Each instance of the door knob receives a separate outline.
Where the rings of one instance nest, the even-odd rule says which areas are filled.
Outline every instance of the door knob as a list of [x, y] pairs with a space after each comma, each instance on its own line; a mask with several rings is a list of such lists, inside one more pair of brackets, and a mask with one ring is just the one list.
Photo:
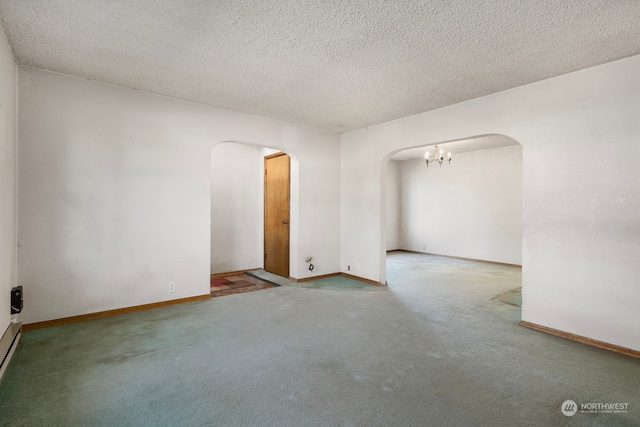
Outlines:
[[288, 220], [282, 220], [282, 224], [288, 224]]

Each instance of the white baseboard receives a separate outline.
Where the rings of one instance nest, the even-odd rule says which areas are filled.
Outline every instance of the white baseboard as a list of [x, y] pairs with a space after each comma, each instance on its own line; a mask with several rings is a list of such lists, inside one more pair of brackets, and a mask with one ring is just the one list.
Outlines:
[[21, 337], [21, 323], [10, 323], [7, 329], [0, 340], [0, 382], [1, 382], [10, 363], [12, 357], [17, 347]]

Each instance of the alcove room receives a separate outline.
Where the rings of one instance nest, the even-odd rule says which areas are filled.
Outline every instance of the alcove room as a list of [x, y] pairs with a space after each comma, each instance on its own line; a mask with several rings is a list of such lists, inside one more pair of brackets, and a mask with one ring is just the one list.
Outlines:
[[[386, 174], [386, 257], [387, 285], [402, 292], [435, 296], [434, 292], [447, 293], [462, 301], [477, 293], [477, 298], [491, 299], [521, 308], [522, 226], [522, 147], [513, 139], [500, 135], [488, 135], [475, 138], [400, 151], [388, 160]], [[413, 272], [412, 277], [407, 277], [408, 272]], [[513, 312], [519, 318], [519, 312]]]

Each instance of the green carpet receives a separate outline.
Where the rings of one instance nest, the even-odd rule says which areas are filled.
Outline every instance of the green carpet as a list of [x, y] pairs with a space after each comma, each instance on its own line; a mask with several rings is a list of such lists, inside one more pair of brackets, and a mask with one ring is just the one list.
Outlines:
[[[640, 426], [640, 360], [575, 343], [518, 326], [520, 308], [491, 299], [520, 285], [519, 269], [394, 252], [388, 259], [388, 287], [377, 287], [335, 278], [304, 286], [283, 282], [281, 287], [26, 332], [0, 388], [0, 426], [467, 426]], [[569, 399], [579, 402], [629, 402], [627, 414], [577, 414], [569, 419], [560, 412], [561, 403]]]

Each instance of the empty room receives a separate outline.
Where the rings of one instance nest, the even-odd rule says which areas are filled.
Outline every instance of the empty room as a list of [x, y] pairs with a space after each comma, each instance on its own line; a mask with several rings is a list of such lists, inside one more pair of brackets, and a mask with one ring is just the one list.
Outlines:
[[640, 3], [632, 1], [378, 1], [338, 2], [150, 1], [0, 0], [0, 425], [13, 426], [283, 426], [640, 425], [640, 335], [640, 175], [636, 159], [640, 158]]

